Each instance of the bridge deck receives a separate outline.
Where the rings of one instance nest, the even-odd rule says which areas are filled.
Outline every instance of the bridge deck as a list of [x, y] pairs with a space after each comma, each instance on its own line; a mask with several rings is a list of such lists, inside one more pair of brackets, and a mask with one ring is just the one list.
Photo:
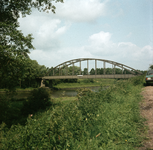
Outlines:
[[71, 75], [67, 76], [69, 75], [61, 76], [45, 76], [41, 78], [44, 79], [84, 79], [99, 78], [106, 78], [113, 79], [117, 79], [122, 78], [120, 79], [124, 78], [122, 79], [126, 78], [130, 78], [135, 76], [137, 75], [129, 74], [111, 74], [113, 75], [108, 74], [110, 75], [106, 74], [104, 75]]

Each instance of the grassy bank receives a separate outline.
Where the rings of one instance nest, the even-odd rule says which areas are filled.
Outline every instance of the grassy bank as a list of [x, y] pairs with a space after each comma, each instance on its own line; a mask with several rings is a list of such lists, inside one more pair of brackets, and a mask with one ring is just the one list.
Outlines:
[[110, 149], [119, 150], [131, 150], [135, 149], [140, 146], [143, 139], [142, 133], [144, 132], [143, 118], [141, 118], [139, 110], [139, 103], [142, 99], [140, 94], [143, 82], [143, 77], [139, 77], [124, 81], [120, 81], [116, 82], [106, 90], [103, 90], [97, 93], [94, 93], [89, 91], [85, 92], [82, 90], [78, 95], [78, 97], [71, 102], [67, 102], [64, 106], [63, 102], [59, 102], [56, 106], [53, 105], [44, 112], [39, 112], [32, 116], [28, 116], [26, 125], [16, 125], [9, 128], [5, 127], [4, 122], [0, 127], [0, 136], [1, 144], [0, 142], [1, 149], [37, 149], [80, 150], [93, 150], [98, 149], [106, 150]]
[[115, 80], [116, 79], [95, 79], [91, 80], [94, 82], [90, 82], [90, 80], [86, 79], [78, 79], [78, 83], [61, 83], [55, 86], [57, 88], [63, 89], [64, 88], [78, 88], [83, 87], [81, 88], [88, 87], [103, 86], [109, 86], [113, 84]]
[[60, 102], [66, 104], [67, 104], [73, 101], [77, 100], [77, 97], [61, 97], [57, 98], [53, 98], [53, 101], [56, 103]]
[[[24, 92], [28, 91], [26, 92], [31, 91], [37, 88], [33, 88], [29, 87], [30, 88], [23, 88], [25, 89], [21, 88], [16, 88], [16, 92], [23, 92], [26, 91]], [[8, 90], [6, 89], [0, 89], [0, 94], [2, 92], [6, 92]]]

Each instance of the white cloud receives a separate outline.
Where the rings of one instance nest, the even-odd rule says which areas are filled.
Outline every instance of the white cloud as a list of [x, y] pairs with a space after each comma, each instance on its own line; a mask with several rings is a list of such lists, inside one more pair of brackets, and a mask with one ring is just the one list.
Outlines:
[[89, 39], [93, 45], [100, 45], [105, 44], [103, 45], [108, 45], [109, 41], [110, 43], [111, 34], [109, 32], [105, 32], [101, 31], [101, 32], [94, 34], [89, 37]]
[[82, 58], [87, 57], [91, 58], [92, 56], [93, 55], [89, 52], [87, 52], [81, 47], [79, 48], [62, 48], [59, 50], [55, 52], [53, 51], [34, 50], [29, 54], [31, 55], [29, 55], [31, 59], [37, 60], [40, 65], [46, 65], [48, 67], [54, 67], [61, 63], [65, 62], [66, 61], [78, 58]]
[[102, 16], [106, 15], [106, 4], [108, 0], [106, 0], [102, 2], [99, 0], [69, 0], [65, 0], [64, 3], [57, 3], [56, 6], [56, 13], [57, 17], [67, 20], [77, 22], [89, 22], [93, 21], [99, 17]]
[[130, 42], [120, 42], [119, 44], [118, 42], [118, 47], [124, 48], [131, 47], [136, 47], [136, 45]]
[[147, 67], [146, 67], [149, 62], [152, 58], [150, 57], [153, 56], [153, 51], [152, 47], [148, 45], [142, 48], [130, 42], [125, 42], [113, 43], [111, 40], [111, 33], [101, 31], [101, 32], [94, 34], [89, 37], [89, 41], [90, 41], [89, 45], [83, 47], [84, 51], [89, 52], [93, 57], [98, 58], [106, 59], [122, 63], [130, 66], [137, 69], [147, 69]]
[[61, 43], [61, 41], [60, 40], [62, 35], [64, 35], [71, 25], [70, 23], [65, 23], [61, 22], [61, 20], [53, 18], [51, 18], [51, 16], [45, 14], [39, 15], [39, 13], [35, 13], [32, 15], [28, 16], [25, 18], [21, 18], [19, 19], [21, 27], [19, 28], [23, 30], [25, 35], [32, 33], [32, 34], [34, 38], [33, 44], [36, 49], [51, 50], [55, 50], [60, 47]]

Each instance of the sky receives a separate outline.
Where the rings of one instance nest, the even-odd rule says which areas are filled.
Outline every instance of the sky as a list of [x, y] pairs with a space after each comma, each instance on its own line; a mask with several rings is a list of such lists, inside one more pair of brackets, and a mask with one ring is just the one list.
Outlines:
[[[36, 9], [33, 9], [31, 14], [19, 19], [20, 27], [19, 29], [24, 33], [24, 35], [32, 34], [33, 38], [34, 38], [33, 43], [35, 50], [31, 50], [29, 55], [31, 59], [36, 60], [40, 65], [44, 65], [47, 67], [54, 67], [66, 61], [79, 58], [93, 58], [104, 59], [113, 61], [124, 64], [131, 67], [135, 69], [143, 70], [147, 70], [152, 63], [153, 65], [153, 0], [64, 0], [64, 3], [52, 3], [56, 6], [55, 15], [51, 12], [48, 13], [44, 12], [40, 12]], [[91, 61], [89, 64], [90, 68], [95, 65]], [[99, 66], [100, 68], [100, 62], [98, 62]]]

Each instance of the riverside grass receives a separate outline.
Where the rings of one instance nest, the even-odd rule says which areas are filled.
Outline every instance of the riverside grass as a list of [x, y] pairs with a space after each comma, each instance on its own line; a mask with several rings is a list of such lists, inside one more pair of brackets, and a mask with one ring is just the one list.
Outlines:
[[102, 86], [100, 85], [105, 86], [109, 86], [113, 84], [115, 80], [116, 79], [93, 79], [93, 83], [92, 81], [91, 83], [89, 79], [78, 79], [78, 82], [76, 83], [62, 83], [55, 85], [55, 87], [60, 89], [67, 88], [78, 88], [83, 87], [81, 88], [87, 87], [89, 87]]
[[143, 122], [144, 121], [141, 117], [139, 111], [139, 102], [143, 99], [140, 95], [143, 80], [144, 76], [138, 77], [125, 81], [119, 81], [115, 83], [106, 90], [102, 90], [96, 93], [91, 92], [87, 92], [84, 96], [79, 96], [78, 99], [72, 102], [65, 105], [61, 103], [57, 106], [49, 109], [42, 113], [38, 113], [34, 116], [30, 116], [27, 118], [27, 122], [25, 126], [19, 125], [15, 125], [8, 129], [6, 128], [4, 122], [0, 127], [0, 141], [1, 139], [0, 148], [3, 149], [42, 149], [69, 150], [111, 150], [133, 150], [142, 145], [141, 143], [144, 138], [141, 134], [145, 129]]

